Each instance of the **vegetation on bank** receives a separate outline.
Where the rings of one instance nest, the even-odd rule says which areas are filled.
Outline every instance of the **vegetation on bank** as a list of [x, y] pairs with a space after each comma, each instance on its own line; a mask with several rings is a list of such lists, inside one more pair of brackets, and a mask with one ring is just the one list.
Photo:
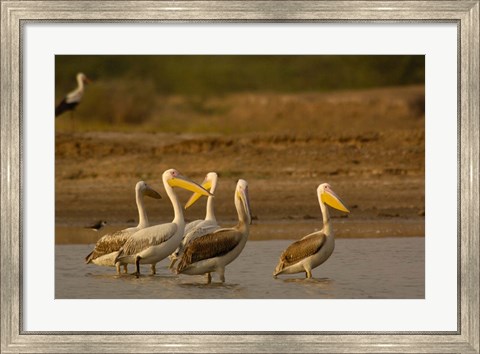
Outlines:
[[[425, 73], [425, 56], [309, 56], [305, 55], [285, 56], [165, 56], [57, 55], [55, 59], [55, 103], [59, 102], [67, 92], [75, 88], [75, 74], [82, 71], [94, 81], [87, 89], [83, 99], [75, 112], [76, 128], [80, 130], [124, 130], [177, 131], [173, 123], [181, 119], [188, 124], [190, 131], [209, 132], [204, 120], [213, 118], [218, 120], [229, 116], [232, 107], [225, 103], [205, 104], [215, 97], [221, 99], [227, 95], [276, 93], [285, 94], [311, 92], [322, 92], [423, 84]], [[57, 119], [58, 130], [68, 129], [69, 125], [66, 119]]]

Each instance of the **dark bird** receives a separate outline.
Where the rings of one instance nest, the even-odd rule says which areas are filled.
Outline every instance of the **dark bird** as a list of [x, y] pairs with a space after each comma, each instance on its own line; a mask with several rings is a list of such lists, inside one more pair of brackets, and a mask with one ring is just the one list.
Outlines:
[[84, 84], [87, 84], [91, 82], [86, 76], [86, 75], [82, 73], [78, 73], [76, 78], [78, 85], [76, 89], [68, 93], [59, 104], [55, 107], [55, 117], [57, 117], [63, 113], [67, 111], [71, 111], [72, 125], [73, 123], [73, 112], [78, 104], [79, 104], [83, 96], [84, 90]]
[[90, 226], [85, 227], [85, 228], [95, 230], [93, 231], [98, 231], [102, 228], [107, 224], [107, 221], [103, 220], [100, 220], [94, 224]]

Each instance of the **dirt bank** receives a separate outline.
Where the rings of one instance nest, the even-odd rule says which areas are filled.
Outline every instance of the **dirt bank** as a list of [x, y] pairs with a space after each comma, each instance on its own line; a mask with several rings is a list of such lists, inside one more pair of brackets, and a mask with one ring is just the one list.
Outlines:
[[[188, 133], [95, 131], [70, 133], [59, 127], [56, 136], [56, 208], [57, 242], [67, 241], [63, 228], [80, 227], [98, 219], [106, 219], [113, 228], [134, 223], [137, 219], [133, 189], [136, 182], [142, 178], [164, 194], [160, 176], [166, 168], [175, 168], [199, 183], [208, 171], [218, 171], [220, 179], [215, 201], [218, 219], [224, 224], [234, 223], [233, 191], [238, 177], [249, 181], [252, 210], [258, 227], [252, 237], [261, 237], [262, 225], [279, 224], [291, 231], [291, 236], [283, 234], [278, 238], [298, 237], [294, 224], [321, 225], [321, 217], [315, 192], [319, 183], [328, 182], [350, 208], [352, 213], [346, 217], [334, 211], [338, 237], [422, 236], [424, 232], [424, 120], [422, 107], [423, 87], [330, 94], [290, 94], [283, 110], [276, 106], [287, 96], [263, 95], [235, 95], [224, 99], [230, 108], [211, 117], [212, 122], [227, 119], [232, 132], [206, 132]], [[172, 208], [167, 200], [146, 200], [151, 222], [161, 222], [172, 219]], [[186, 219], [201, 218], [204, 214], [204, 200], [186, 212]], [[180, 198], [185, 202], [189, 193], [180, 192]], [[261, 101], [272, 108], [263, 110]], [[245, 105], [249, 98], [253, 101], [247, 109]], [[322, 108], [318, 102], [331, 102]], [[283, 112], [281, 117], [274, 118], [278, 112]], [[85, 235], [89, 240], [98, 236]]]

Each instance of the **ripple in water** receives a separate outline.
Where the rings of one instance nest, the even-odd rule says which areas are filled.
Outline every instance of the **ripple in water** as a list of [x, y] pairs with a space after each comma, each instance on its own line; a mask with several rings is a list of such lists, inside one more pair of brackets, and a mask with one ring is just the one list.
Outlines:
[[[281, 276], [274, 280], [272, 273], [281, 253], [292, 241], [286, 240], [248, 241], [242, 254], [226, 268], [226, 283], [220, 283], [217, 275], [212, 273], [212, 284], [206, 284], [206, 276], [174, 275], [168, 268], [168, 258], [157, 265], [157, 275], [150, 275], [150, 269], [148, 265], [140, 267], [142, 274], [138, 277], [131, 274], [116, 274], [115, 268], [100, 267], [84, 263], [84, 256], [90, 252], [94, 245], [56, 245], [55, 295], [57, 299], [66, 298], [96, 298], [100, 299], [123, 298], [222, 299], [240, 298], [249, 299], [300, 299], [323, 298], [387, 298], [391, 299], [424, 298], [424, 237], [408, 238], [337, 239], [334, 253], [327, 262], [313, 270], [313, 279], [306, 279], [303, 273]], [[134, 266], [129, 264], [129, 272], [133, 272]]]

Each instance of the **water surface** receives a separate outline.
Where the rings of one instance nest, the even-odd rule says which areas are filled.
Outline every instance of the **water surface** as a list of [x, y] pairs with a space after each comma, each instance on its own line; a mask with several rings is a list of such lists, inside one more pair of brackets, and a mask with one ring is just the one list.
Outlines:
[[[157, 274], [153, 276], [149, 275], [150, 270], [148, 265], [141, 268], [142, 275], [138, 278], [129, 274], [117, 275], [115, 269], [84, 264], [84, 258], [93, 248], [95, 244], [85, 245], [56, 245], [56, 256], [55, 293], [57, 299], [69, 298], [74, 299], [87, 298], [104, 299], [119, 298], [126, 299], [159, 298], [182, 299], [290, 299], [339, 298], [360, 299], [364, 298], [393, 299], [424, 298], [425, 260], [424, 237], [395, 238], [337, 239], [334, 253], [327, 262], [313, 270], [313, 279], [306, 279], [303, 273], [278, 277], [273, 280], [272, 273], [281, 253], [293, 240], [248, 241], [241, 255], [225, 269], [226, 282], [221, 285], [216, 274], [213, 275], [213, 283], [207, 285], [204, 276], [174, 275], [167, 267], [169, 263], [168, 259], [157, 264]], [[134, 266], [129, 264], [129, 272], [134, 271]]]

